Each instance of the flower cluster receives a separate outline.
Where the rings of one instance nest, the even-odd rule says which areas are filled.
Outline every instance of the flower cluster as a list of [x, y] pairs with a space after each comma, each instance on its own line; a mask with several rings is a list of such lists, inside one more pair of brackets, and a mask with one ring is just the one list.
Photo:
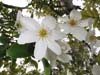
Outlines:
[[[66, 37], [69, 33], [73, 35], [73, 37], [79, 41], [87, 41], [88, 44], [92, 44], [92, 47], [95, 43], [96, 46], [100, 44], [96, 44], [99, 43], [95, 36], [93, 31], [90, 30], [89, 33], [86, 29], [86, 27], [90, 27], [90, 26], [92, 23], [91, 18], [86, 19], [82, 19], [82, 16], [80, 12], [76, 10], [72, 10], [69, 15], [63, 16], [65, 17], [60, 17], [59, 19], [60, 21], [58, 22], [54, 17], [50, 16], [45, 16], [41, 23], [37, 22], [35, 19], [28, 17], [23, 16], [21, 12], [22, 11], [18, 11], [17, 17], [15, 25], [16, 25], [18, 29], [18, 33], [20, 34], [18, 40], [17, 39], [18, 43], [19, 44], [23, 44], [35, 42], [35, 47], [34, 54], [35, 58], [40, 60], [45, 57], [46, 58], [51, 60], [51, 63], [55, 62], [56, 60], [60, 60], [64, 62], [67, 62], [73, 59], [71, 57], [68, 53], [67, 55], [68, 50], [70, 50], [70, 46], [67, 45], [67, 42], [65, 43], [61, 41], [62, 39], [66, 38]], [[63, 28], [63, 32], [62, 30]]]

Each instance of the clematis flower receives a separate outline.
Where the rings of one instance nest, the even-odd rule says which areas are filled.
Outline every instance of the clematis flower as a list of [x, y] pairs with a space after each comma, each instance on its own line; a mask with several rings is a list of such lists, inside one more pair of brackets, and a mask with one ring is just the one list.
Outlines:
[[67, 35], [69, 33], [73, 34], [73, 36], [77, 38], [77, 39], [81, 41], [84, 40], [85, 40], [87, 33], [87, 31], [82, 27], [88, 26], [89, 22], [89, 19], [84, 20], [80, 20], [82, 19], [81, 13], [75, 10], [72, 10], [70, 14], [71, 15], [66, 16], [61, 18], [61, 21], [64, 23], [60, 24], [60, 27], [65, 30], [64, 31]]
[[100, 66], [98, 65], [94, 65], [92, 71], [93, 75], [100, 75]]
[[69, 52], [71, 48], [70, 47], [68, 44], [61, 41], [57, 41], [58, 44], [60, 45], [62, 52], [60, 55], [57, 55], [48, 49], [46, 56], [47, 59], [50, 60], [50, 63], [52, 67], [56, 67], [57, 65], [56, 64], [57, 59], [58, 60], [64, 63], [67, 63], [71, 61], [72, 59], [71, 55], [68, 54], [68, 50]]
[[55, 18], [54, 18], [51, 16], [47, 16], [43, 19], [41, 24], [38, 23], [38, 22], [31, 18], [25, 17], [24, 16], [20, 19], [20, 23], [22, 26], [22, 30], [24, 26], [24, 31], [21, 31], [20, 35], [18, 39], [18, 43], [20, 44], [24, 44], [29, 43], [36, 42], [35, 47], [34, 54], [35, 58], [39, 59], [39, 60], [43, 58], [45, 55], [47, 51], [47, 47], [48, 48], [56, 54], [59, 55], [61, 54], [61, 49], [58, 43], [57, 44], [55, 40], [58, 40], [63, 38], [64, 36], [61, 32], [56, 29], [56, 25], [57, 25]]
[[93, 46], [100, 47], [100, 40], [97, 39], [95, 35], [95, 30], [90, 30], [87, 35], [86, 40], [86, 42], [90, 45], [91, 49]]

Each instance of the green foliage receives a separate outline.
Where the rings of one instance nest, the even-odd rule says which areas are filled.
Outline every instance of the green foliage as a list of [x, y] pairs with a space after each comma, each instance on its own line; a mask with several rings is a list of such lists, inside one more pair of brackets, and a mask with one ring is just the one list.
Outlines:
[[47, 60], [46, 59], [42, 59], [44, 67], [44, 75], [50, 75], [51, 71], [51, 67]]
[[29, 53], [28, 50], [28, 45], [24, 45], [14, 44], [7, 50], [7, 56], [9, 56], [14, 59], [19, 58], [31, 56], [33, 53]]

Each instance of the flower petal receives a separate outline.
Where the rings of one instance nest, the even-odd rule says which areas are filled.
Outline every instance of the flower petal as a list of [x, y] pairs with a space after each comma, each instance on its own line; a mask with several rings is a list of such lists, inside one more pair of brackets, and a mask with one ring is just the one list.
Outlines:
[[94, 65], [92, 71], [93, 75], [100, 75], [100, 66], [98, 65]]
[[9, 0], [11, 1], [5, 0], [1, 0], [2, 2], [3, 3], [7, 5], [18, 7], [25, 7], [33, 0]]
[[66, 35], [63, 33], [57, 30], [53, 30], [52, 35], [50, 37], [54, 40], [58, 40], [64, 38]]
[[[18, 11], [16, 19], [17, 24], [19, 22], [21, 17], [22, 17], [22, 15], [21, 11]], [[16, 24], [16, 23], [15, 22], [15, 24]]]
[[68, 53], [69, 49], [70, 51], [71, 49], [67, 42], [61, 40], [57, 40], [57, 42], [60, 46], [63, 53]]
[[23, 28], [20, 24], [20, 20], [21, 20], [23, 16], [22, 17], [22, 12], [20, 11], [18, 11], [16, 19], [15, 26], [17, 27], [17, 31], [20, 33], [26, 30], [26, 29], [23, 25]]
[[24, 27], [29, 30], [37, 30], [35, 29], [39, 28], [39, 26], [38, 22], [31, 18], [23, 16], [20, 20], [20, 25], [21, 23], [22, 27]]
[[72, 10], [70, 14], [70, 17], [71, 19], [80, 20], [82, 17], [80, 12], [76, 10]]
[[46, 54], [47, 49], [47, 45], [46, 41], [41, 39], [42, 40], [40, 40], [37, 42], [36, 43], [34, 53], [35, 58], [39, 60], [43, 58]]
[[66, 23], [67, 22], [69, 18], [68, 19], [68, 14], [67, 16], [61, 17], [59, 18], [59, 22], [65, 22]]
[[100, 40], [96, 40], [95, 46], [98, 47], [100, 47]]
[[88, 21], [90, 30], [93, 29], [93, 25], [92, 24], [94, 23], [94, 19], [93, 18], [89, 18], [89, 23]]
[[42, 25], [49, 28], [50, 29], [54, 29], [56, 25], [56, 19], [54, 17], [50, 16], [46, 16], [42, 21]]
[[26, 32], [22, 32], [19, 37], [18, 39], [18, 43], [21, 44], [30, 43], [34, 42], [38, 40], [38, 37], [36, 37], [35, 33], [30, 31], [24, 31]]
[[70, 28], [72, 27], [68, 27], [70, 26], [65, 23], [61, 24], [59, 24], [60, 28], [65, 31], [63, 32], [67, 34], [71, 32]]
[[47, 59], [50, 60], [50, 64], [52, 67], [56, 67], [56, 65], [57, 55], [48, 48], [46, 55]]
[[84, 28], [80, 27], [76, 26], [78, 27], [74, 27], [71, 32], [72, 32], [73, 36], [77, 38], [77, 39], [81, 41], [86, 39], [87, 33], [87, 32]]
[[81, 20], [79, 24], [78, 25], [82, 27], [86, 27], [87, 26], [92, 25], [93, 22], [89, 22], [91, 21], [90, 17], [89, 19]]
[[61, 50], [60, 46], [54, 41], [49, 39], [47, 40], [48, 48], [54, 52], [55, 54], [60, 55], [61, 54]]
[[72, 57], [70, 55], [66, 54], [62, 53], [64, 54], [62, 54], [58, 56], [58, 60], [62, 61], [63, 62], [67, 63], [72, 60]]

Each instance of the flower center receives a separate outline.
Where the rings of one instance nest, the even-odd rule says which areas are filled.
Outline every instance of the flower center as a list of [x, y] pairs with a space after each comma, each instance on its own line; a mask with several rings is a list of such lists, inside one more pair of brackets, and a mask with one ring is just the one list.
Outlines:
[[18, 28], [22, 28], [22, 26], [19, 22], [18, 24], [16, 24], [17, 29]]
[[68, 22], [71, 27], [72, 25], [72, 27], [76, 25], [77, 23], [77, 21], [73, 19], [70, 19]]
[[39, 35], [39, 36], [43, 38], [47, 36], [48, 33], [47, 30], [42, 28], [41, 30], [40, 28]]

